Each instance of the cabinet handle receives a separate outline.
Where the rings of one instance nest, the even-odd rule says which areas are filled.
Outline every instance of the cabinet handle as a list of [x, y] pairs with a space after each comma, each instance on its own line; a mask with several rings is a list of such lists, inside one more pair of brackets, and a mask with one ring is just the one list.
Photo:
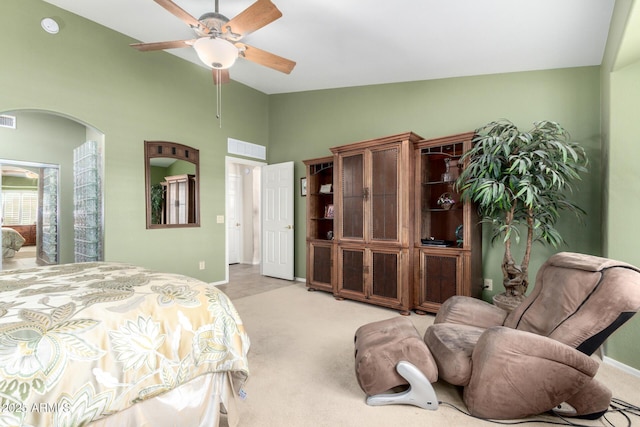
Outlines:
[[369, 195], [369, 191], [368, 187], [365, 187], [363, 190], [363, 198], [364, 200], [368, 200]]

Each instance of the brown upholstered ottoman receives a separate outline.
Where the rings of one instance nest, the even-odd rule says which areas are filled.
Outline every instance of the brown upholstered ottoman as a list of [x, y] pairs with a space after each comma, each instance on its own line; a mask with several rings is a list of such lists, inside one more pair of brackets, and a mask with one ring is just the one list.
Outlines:
[[[406, 317], [395, 317], [387, 320], [375, 322], [361, 326], [355, 333], [355, 371], [358, 382], [363, 391], [369, 396], [377, 395], [397, 387], [407, 385], [432, 388], [430, 383], [437, 381], [438, 375], [437, 367], [428, 348], [411, 321]], [[402, 361], [410, 363], [404, 366], [404, 372], [397, 364]], [[387, 402], [391, 403], [407, 403], [425, 407], [421, 404], [410, 402]], [[368, 400], [368, 404], [384, 404], [382, 403], [372, 403]]]

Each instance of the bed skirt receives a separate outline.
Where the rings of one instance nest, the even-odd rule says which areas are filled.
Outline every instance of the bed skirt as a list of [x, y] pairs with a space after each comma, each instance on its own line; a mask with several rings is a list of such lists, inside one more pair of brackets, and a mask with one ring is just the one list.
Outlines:
[[226, 414], [228, 425], [234, 427], [238, 425], [239, 420], [236, 404], [236, 393], [233, 386], [232, 373], [228, 372], [219, 372], [200, 376], [166, 393], [138, 403], [124, 410], [89, 424], [87, 427], [172, 427], [177, 426], [204, 427], [218, 427], [222, 410]]

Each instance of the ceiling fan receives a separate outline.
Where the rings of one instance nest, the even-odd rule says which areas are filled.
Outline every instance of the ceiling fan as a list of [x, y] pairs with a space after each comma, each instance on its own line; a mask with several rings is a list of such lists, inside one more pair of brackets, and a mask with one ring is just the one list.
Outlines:
[[140, 43], [130, 44], [133, 48], [143, 51], [161, 50], [174, 48], [193, 47], [203, 63], [213, 69], [214, 84], [225, 83], [229, 81], [229, 69], [239, 56], [253, 62], [287, 74], [292, 71], [296, 62], [240, 42], [242, 38], [274, 21], [282, 16], [281, 11], [269, 0], [258, 0], [231, 20], [218, 12], [218, 0], [215, 1], [215, 12], [206, 13], [197, 19], [170, 0], [153, 0], [158, 4], [194, 29], [198, 37], [190, 40], [183, 40], [148, 43]]

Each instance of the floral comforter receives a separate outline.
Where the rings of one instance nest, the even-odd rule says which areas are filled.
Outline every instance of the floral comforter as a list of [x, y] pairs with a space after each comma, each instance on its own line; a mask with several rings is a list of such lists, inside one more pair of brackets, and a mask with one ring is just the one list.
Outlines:
[[242, 381], [248, 376], [247, 356], [249, 341], [238, 313], [226, 295], [213, 286], [185, 276], [155, 272], [131, 265], [112, 263], [79, 263], [9, 271], [0, 274], [0, 426], [81, 426], [172, 389], [198, 376], [213, 372], [231, 372]]
[[21, 248], [25, 241], [24, 237], [20, 233], [15, 230], [11, 228], [5, 227], [1, 227], [2, 237], [2, 243], [3, 257], [6, 258], [13, 257], [17, 251]]

